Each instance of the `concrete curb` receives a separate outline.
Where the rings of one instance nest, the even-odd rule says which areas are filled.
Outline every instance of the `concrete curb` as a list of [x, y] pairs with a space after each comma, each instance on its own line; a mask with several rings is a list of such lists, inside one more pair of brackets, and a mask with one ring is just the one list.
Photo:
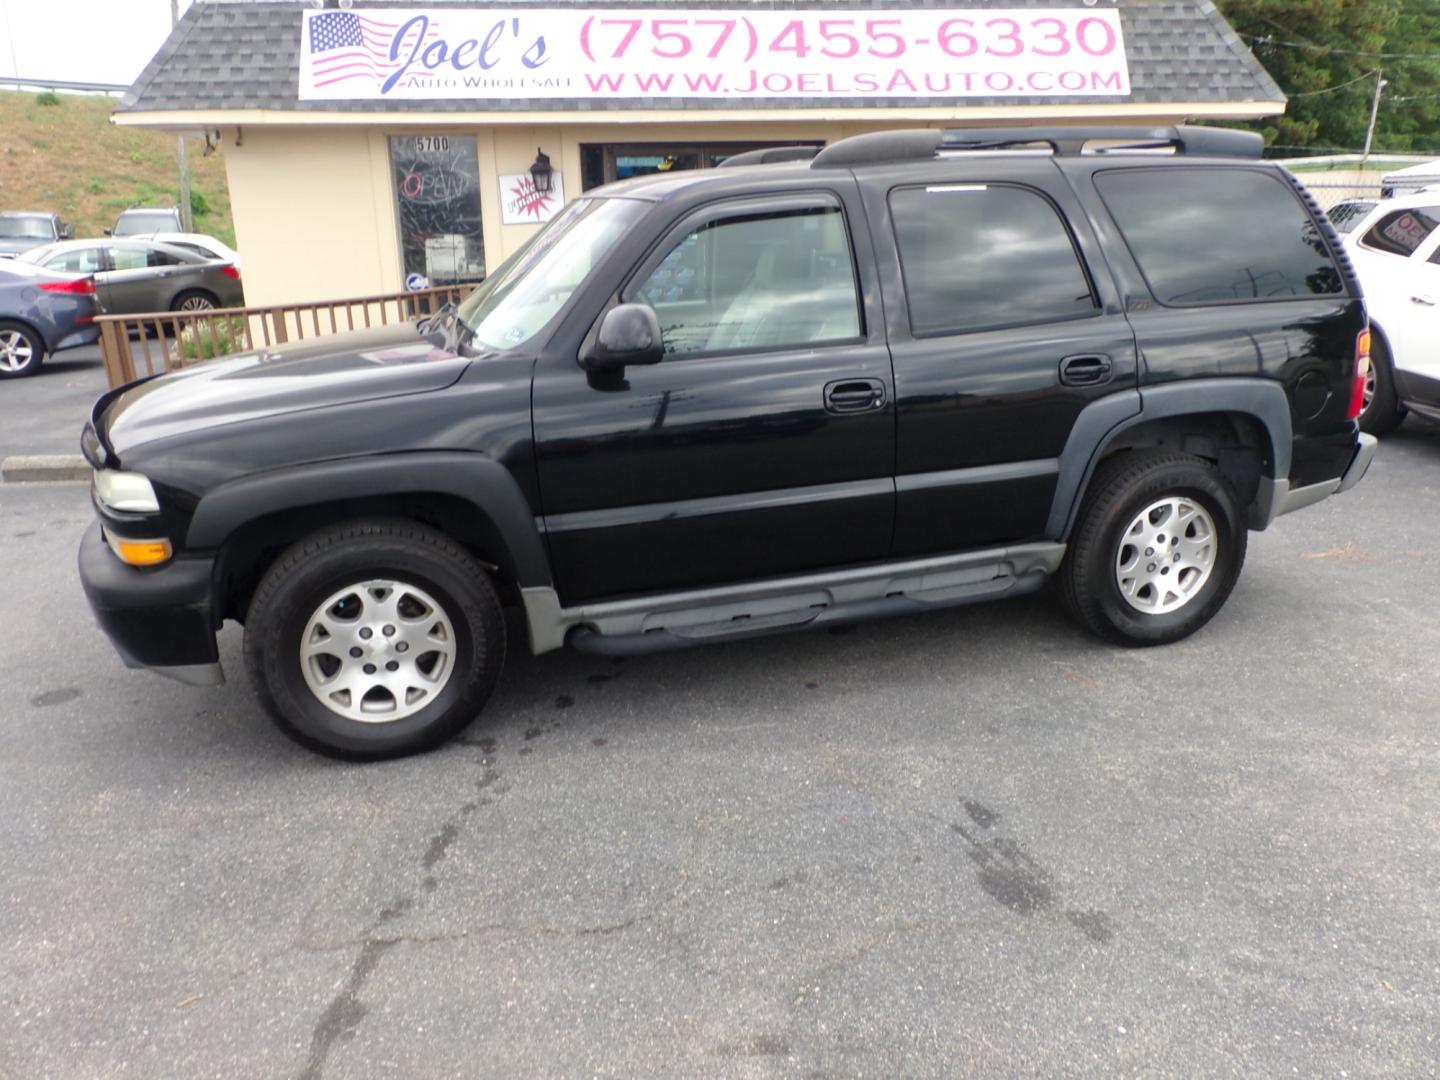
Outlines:
[[10, 483], [27, 482], [89, 482], [92, 472], [91, 467], [81, 455], [31, 455], [27, 456], [12, 456], [0, 460], [0, 482]]

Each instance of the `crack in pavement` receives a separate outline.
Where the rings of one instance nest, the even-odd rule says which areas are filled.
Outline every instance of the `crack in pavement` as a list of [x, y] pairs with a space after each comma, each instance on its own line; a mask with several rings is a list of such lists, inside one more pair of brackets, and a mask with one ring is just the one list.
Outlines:
[[[300, 942], [298, 948], [311, 953], [334, 952], [359, 946], [360, 951], [344, 984], [313, 1026], [310, 1051], [298, 1080], [321, 1080], [332, 1049], [338, 1039], [352, 1035], [370, 1011], [361, 1000], [361, 992], [387, 951], [404, 942], [425, 943], [424, 939], [402, 935], [376, 936], [381, 927], [402, 917], [417, 904], [414, 896], [398, 896], [383, 907], [358, 939], [323, 948], [312, 948]], [[439, 831], [431, 837], [420, 861], [420, 869], [426, 872], [420, 886], [424, 892], [433, 891], [431, 871], [443, 860], [460, 834], [460, 824], [452, 819], [443, 823]], [[493, 768], [494, 758], [487, 756], [480, 761], [484, 774], [476, 783], [477, 797], [462, 806], [459, 813], [464, 817], [493, 801], [493, 796], [485, 796], [485, 791], [495, 785], [501, 775]], [[442, 935], [430, 940], [447, 940], [455, 936]], [[496, 788], [494, 795], [503, 794], [504, 788]]]

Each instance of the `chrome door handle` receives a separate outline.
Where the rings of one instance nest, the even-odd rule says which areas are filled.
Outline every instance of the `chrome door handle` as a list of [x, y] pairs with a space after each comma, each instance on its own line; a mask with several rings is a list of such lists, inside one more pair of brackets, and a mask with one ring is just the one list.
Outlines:
[[1435, 306], [1436, 302], [1435, 298], [1427, 294], [1420, 294], [1410, 296], [1412, 302], [1426, 306]]

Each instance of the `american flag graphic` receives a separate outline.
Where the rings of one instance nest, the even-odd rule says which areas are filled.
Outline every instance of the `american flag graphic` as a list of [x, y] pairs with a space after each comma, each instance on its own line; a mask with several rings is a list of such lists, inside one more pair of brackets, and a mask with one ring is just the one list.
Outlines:
[[[419, 29], [409, 30], [396, 53], [396, 60], [390, 60], [391, 45], [399, 24], [375, 19], [349, 11], [336, 11], [313, 16], [309, 22], [309, 57], [315, 87], [322, 87], [356, 78], [373, 80], [377, 85], [382, 84], [411, 54]], [[425, 35], [426, 40], [436, 36], [437, 23], [430, 22]]]

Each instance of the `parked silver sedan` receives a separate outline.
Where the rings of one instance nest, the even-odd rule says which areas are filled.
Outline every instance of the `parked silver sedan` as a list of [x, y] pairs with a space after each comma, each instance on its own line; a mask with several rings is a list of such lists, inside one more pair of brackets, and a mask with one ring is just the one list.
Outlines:
[[243, 306], [243, 292], [239, 270], [231, 264], [210, 259], [181, 248], [146, 240], [74, 240], [50, 244], [26, 252], [17, 258], [59, 273], [92, 276], [101, 304], [107, 314], [123, 314], [197, 310]]

